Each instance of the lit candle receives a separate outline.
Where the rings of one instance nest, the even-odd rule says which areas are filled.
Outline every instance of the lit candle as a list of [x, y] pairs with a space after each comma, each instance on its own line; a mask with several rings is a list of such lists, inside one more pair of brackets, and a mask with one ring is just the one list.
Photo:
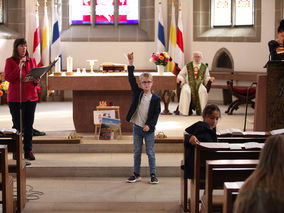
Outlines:
[[72, 72], [73, 70], [73, 59], [70, 55], [68, 58], [67, 56], [67, 72]]

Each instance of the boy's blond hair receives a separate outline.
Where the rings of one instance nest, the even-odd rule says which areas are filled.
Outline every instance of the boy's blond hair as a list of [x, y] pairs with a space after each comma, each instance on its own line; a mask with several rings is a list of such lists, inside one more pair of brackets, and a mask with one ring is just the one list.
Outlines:
[[153, 77], [151, 73], [147, 72], [143, 72], [145, 73], [142, 73], [139, 77], [140, 82], [142, 82], [142, 79], [145, 78], [149, 78], [152, 82]]

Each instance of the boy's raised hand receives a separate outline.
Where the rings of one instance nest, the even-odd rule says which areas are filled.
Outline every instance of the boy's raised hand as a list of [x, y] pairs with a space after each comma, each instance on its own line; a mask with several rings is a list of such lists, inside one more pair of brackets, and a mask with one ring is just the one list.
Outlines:
[[129, 65], [133, 65], [134, 57], [134, 53], [132, 52], [133, 53], [128, 53], [127, 56]]

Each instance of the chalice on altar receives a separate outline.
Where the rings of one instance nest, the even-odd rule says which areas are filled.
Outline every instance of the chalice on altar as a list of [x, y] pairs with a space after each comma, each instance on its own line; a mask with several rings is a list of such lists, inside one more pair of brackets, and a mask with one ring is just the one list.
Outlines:
[[91, 70], [90, 73], [93, 74], [94, 73], [93, 70], [95, 62], [99, 61], [95, 59], [91, 60], [86, 60], [89, 62]]

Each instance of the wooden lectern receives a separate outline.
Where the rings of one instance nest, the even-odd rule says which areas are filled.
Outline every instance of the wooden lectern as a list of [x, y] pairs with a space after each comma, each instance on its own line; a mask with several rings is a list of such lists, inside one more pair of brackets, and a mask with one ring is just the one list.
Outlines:
[[266, 130], [268, 131], [276, 129], [284, 128], [284, 61], [269, 61], [267, 64], [267, 74], [266, 107]]

